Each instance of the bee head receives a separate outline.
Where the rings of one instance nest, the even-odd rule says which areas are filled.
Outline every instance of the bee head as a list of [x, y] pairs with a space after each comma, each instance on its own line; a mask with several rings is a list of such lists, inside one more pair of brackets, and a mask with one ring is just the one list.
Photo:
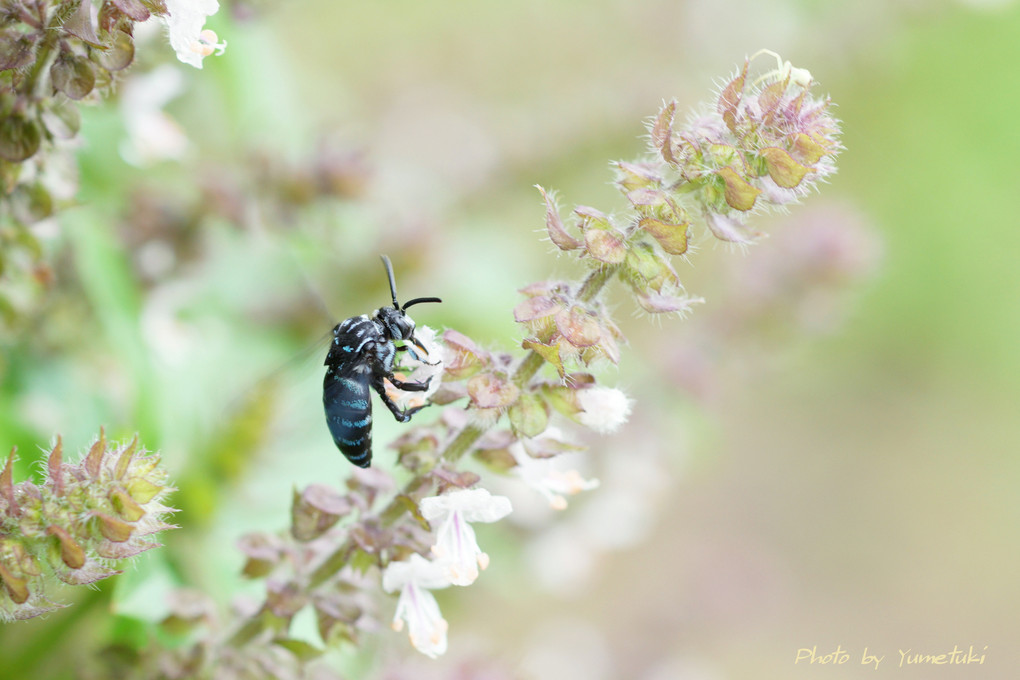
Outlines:
[[384, 307], [377, 310], [375, 314], [375, 319], [383, 324], [389, 337], [394, 340], [407, 340], [412, 338], [415, 327], [415, 323], [403, 310], [393, 307]]
[[392, 307], [383, 307], [376, 311], [375, 318], [383, 324], [389, 336], [394, 340], [410, 340], [421, 349], [421, 345], [414, 338], [415, 323], [406, 313], [406, 309], [415, 304], [427, 302], [442, 302], [438, 297], [429, 297], [415, 298], [406, 302], [402, 307], [397, 301], [394, 276], [389, 258], [383, 254], [382, 259], [386, 270], [391, 291]]

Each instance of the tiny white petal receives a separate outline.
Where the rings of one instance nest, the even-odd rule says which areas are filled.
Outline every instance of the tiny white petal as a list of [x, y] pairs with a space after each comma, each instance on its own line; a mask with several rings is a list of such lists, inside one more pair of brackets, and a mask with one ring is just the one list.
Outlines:
[[423, 499], [419, 506], [425, 519], [436, 526], [436, 543], [431, 550], [446, 568], [446, 576], [453, 585], [465, 586], [472, 584], [479, 574], [479, 568], [488, 564], [488, 557], [481, 551], [474, 531], [470, 525], [470, 521], [491, 522], [497, 521], [511, 512], [510, 500], [501, 496], [493, 496], [485, 489], [460, 490], [440, 496]]
[[440, 564], [430, 561], [415, 553], [408, 560], [392, 562], [388, 564], [383, 573], [383, 588], [388, 592], [394, 592], [404, 587], [407, 583], [415, 582], [425, 588], [432, 589], [441, 589], [451, 584], [445, 577], [445, 572]]
[[419, 651], [431, 658], [436, 658], [447, 650], [447, 636], [448, 624], [442, 616], [435, 598], [428, 590], [421, 588], [414, 582], [410, 582], [402, 589], [392, 625], [397, 632], [403, 628], [403, 621], [407, 622], [409, 638], [413, 646]]
[[443, 619], [437, 603], [430, 590], [448, 586], [447, 569], [444, 563], [430, 561], [417, 554], [412, 554], [408, 560], [392, 562], [383, 571], [383, 589], [390, 593], [399, 589], [400, 593], [392, 624], [393, 630], [400, 632], [406, 621], [410, 641], [414, 647], [433, 659], [446, 652], [448, 623]]
[[[567, 507], [566, 495], [572, 495], [599, 487], [599, 479], [586, 479], [575, 469], [565, 467], [567, 463], [565, 455], [554, 458], [534, 458], [527, 454], [521, 442], [515, 442], [509, 449], [518, 464], [513, 471], [528, 485], [546, 497], [552, 509], [561, 511]], [[551, 427], [547, 433], [556, 429]]]
[[168, 15], [166, 19], [170, 42], [180, 61], [201, 69], [203, 58], [215, 52], [219, 55], [225, 48], [227, 43], [218, 43], [216, 33], [203, 28], [207, 18], [219, 10], [218, 0], [166, 0]]
[[420, 506], [423, 515], [430, 523], [455, 511], [459, 511], [467, 522], [495, 522], [509, 514], [513, 510], [509, 499], [503, 496], [493, 496], [488, 490], [479, 488], [459, 490], [439, 496], [426, 498], [421, 501]]

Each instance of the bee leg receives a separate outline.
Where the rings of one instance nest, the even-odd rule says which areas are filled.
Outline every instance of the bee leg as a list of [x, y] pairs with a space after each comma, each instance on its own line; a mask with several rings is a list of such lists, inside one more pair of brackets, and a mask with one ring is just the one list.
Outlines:
[[[423, 363], [424, 364], [430, 366], [438, 365], [439, 362], [428, 362], [425, 358], [421, 356], [408, 345], [403, 345], [395, 347], [395, 351], [408, 351], [412, 358]], [[417, 346], [424, 351], [424, 348], [417, 344]], [[426, 358], [429, 355], [425, 354]]]
[[[378, 377], [373, 379], [372, 385], [375, 390], [384, 404], [391, 412], [396, 420], [401, 423], [408, 422], [414, 414], [430, 404], [426, 404], [405, 409], [401, 409], [386, 393], [385, 387], [382, 377]], [[389, 379], [395, 387], [409, 391], [422, 391], [427, 389], [427, 381], [424, 383], [406, 383], [389, 377]]]
[[431, 376], [422, 382], [410, 382], [400, 380], [392, 376], [388, 376], [387, 379], [394, 387], [406, 391], [426, 391], [429, 387], [432, 377]]

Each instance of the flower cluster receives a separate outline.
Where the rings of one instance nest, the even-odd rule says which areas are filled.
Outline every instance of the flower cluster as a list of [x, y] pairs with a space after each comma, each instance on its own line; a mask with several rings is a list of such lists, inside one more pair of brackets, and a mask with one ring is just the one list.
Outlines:
[[618, 277], [634, 296], [637, 306], [649, 313], [685, 313], [701, 299], [687, 295], [669, 258], [689, 255], [695, 226], [725, 241], [748, 243], [753, 236], [744, 223], [753, 211], [792, 202], [834, 170], [838, 125], [828, 114], [829, 102], [810, 96], [811, 76], [787, 63], [752, 80], [749, 59], [718, 95], [712, 112], [691, 117], [686, 126], [675, 122], [676, 102], [668, 103], [650, 125], [651, 153], [641, 161], [616, 163], [617, 185], [630, 207], [622, 217], [585, 206], [575, 207], [570, 225], [563, 221], [553, 196], [543, 189], [547, 235], [559, 250], [576, 253], [590, 268], [582, 281], [541, 281], [520, 288], [524, 298], [512, 312], [523, 334], [520, 353], [492, 351], [452, 328], [438, 337], [422, 326], [418, 332], [428, 356], [405, 351], [402, 379], [431, 380], [429, 392], [408, 394], [394, 389], [389, 395], [404, 409], [429, 403], [446, 406], [434, 422], [421, 425], [421, 417], [392, 444], [398, 465], [410, 477], [399, 490], [390, 476], [376, 469], [351, 471], [344, 494], [316, 484], [295, 496], [290, 539], [263, 535], [245, 540], [246, 575], [269, 577], [265, 603], [228, 641], [234, 649], [271, 634], [285, 642], [287, 624], [306, 603], [314, 607], [322, 640], [357, 640], [381, 621], [368, 590], [376, 583], [397, 597], [392, 627], [408, 630], [413, 647], [433, 658], [446, 651], [448, 626], [431, 591], [472, 584], [490, 560], [479, 546], [470, 523], [496, 521], [510, 513], [510, 501], [485, 489], [490, 474], [516, 478], [532, 488], [556, 510], [567, 507], [567, 497], [600, 485], [567, 464], [566, 454], [585, 450], [579, 427], [601, 434], [615, 432], [628, 418], [634, 403], [622, 390], [599, 383], [597, 365], [619, 363], [624, 337], [600, 297], [606, 283]]
[[747, 216], [757, 210], [793, 203], [835, 171], [834, 159], [840, 150], [838, 122], [830, 115], [830, 99], [811, 96], [811, 74], [785, 63], [751, 81], [751, 57], [725, 85], [710, 110], [690, 115], [684, 124], [677, 122], [677, 101], [667, 102], [649, 125], [650, 154], [638, 162], [616, 162], [616, 184], [632, 210], [621, 220], [584, 205], [574, 208], [574, 222], [569, 228], [563, 221], [552, 197], [540, 187], [546, 202], [546, 226], [550, 240], [562, 251], [579, 251], [597, 267], [618, 268], [640, 307], [650, 313], [683, 313], [701, 299], [687, 296], [667, 255], [686, 256], [691, 246], [693, 224], [702, 223], [716, 239], [739, 244], [749, 244], [757, 235], [747, 227]]
[[447, 494], [423, 499], [420, 504], [421, 515], [435, 528], [436, 541], [431, 548], [432, 559], [428, 560], [416, 553], [411, 554], [408, 560], [391, 562], [383, 572], [382, 585], [387, 592], [401, 592], [393, 622], [394, 630], [401, 630], [406, 620], [411, 643], [421, 652], [434, 658], [446, 651], [448, 624], [442, 617], [435, 599], [429, 591], [453, 585], [464, 586], [472, 584], [490, 560], [478, 545], [471, 522], [495, 522], [512, 512], [509, 499], [493, 495], [481, 488], [458, 490]]
[[117, 562], [159, 545], [149, 538], [152, 534], [173, 527], [162, 520], [165, 514], [173, 511], [161, 503], [171, 489], [166, 482], [166, 473], [159, 465], [159, 455], [149, 455], [139, 447], [137, 439], [126, 445], [111, 446], [102, 433], [79, 464], [65, 464], [59, 438], [47, 457], [47, 479], [40, 486], [26, 481], [15, 485], [12, 479], [13, 450], [0, 476], [0, 618], [24, 619], [33, 617], [60, 606], [47, 599], [44, 586], [51, 575], [70, 585], [88, 584], [117, 573]]
[[[20, 283], [35, 281], [44, 286], [51, 277], [40, 263], [42, 247], [30, 226], [55, 215], [60, 203], [73, 199], [77, 180], [70, 154], [81, 124], [78, 102], [96, 102], [116, 92], [119, 81], [135, 59], [136, 25], [160, 19], [166, 22], [171, 43], [181, 61], [200, 68], [202, 58], [225, 48], [211, 31], [202, 30], [206, 18], [219, 8], [215, 0], [58, 0], [12, 1], [0, 7], [0, 271], [7, 277], [20, 269]], [[16, 285], [12, 291], [0, 289], [0, 310], [7, 311], [12, 299], [23, 297]]]

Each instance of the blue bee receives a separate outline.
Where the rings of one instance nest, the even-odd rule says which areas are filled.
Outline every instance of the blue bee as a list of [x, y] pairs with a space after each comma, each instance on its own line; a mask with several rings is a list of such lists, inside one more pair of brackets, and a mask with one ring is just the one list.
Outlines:
[[428, 390], [431, 377], [423, 382], [400, 381], [392, 374], [397, 351], [408, 351], [413, 358], [424, 361], [428, 350], [414, 337], [415, 323], [406, 313], [406, 309], [415, 304], [442, 301], [436, 297], [415, 298], [401, 306], [397, 301], [393, 271], [389, 258], [383, 255], [382, 259], [388, 277], [393, 306], [379, 308], [370, 319], [366, 314], [350, 318], [336, 325], [333, 330], [333, 339], [324, 363], [327, 367], [323, 387], [323, 400], [327, 424], [336, 445], [350, 462], [362, 468], [370, 467], [372, 455], [371, 438], [372, 408], [369, 387], [373, 388], [399, 422], [406, 422], [425, 405], [402, 409], [385, 393], [385, 380], [398, 389], [411, 392]]

